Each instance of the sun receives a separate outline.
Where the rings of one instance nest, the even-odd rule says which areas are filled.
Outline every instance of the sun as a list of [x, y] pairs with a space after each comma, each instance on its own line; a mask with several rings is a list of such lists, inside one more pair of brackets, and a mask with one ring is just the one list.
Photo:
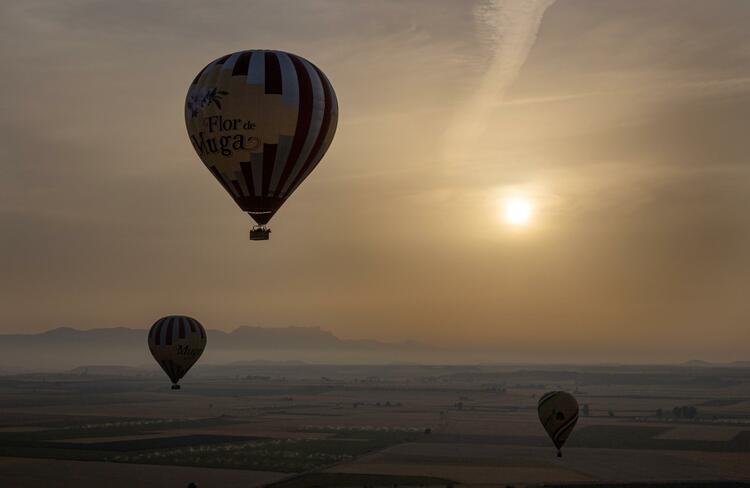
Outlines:
[[504, 221], [510, 225], [519, 227], [528, 225], [532, 218], [534, 209], [531, 201], [526, 198], [518, 196], [505, 198], [501, 203], [502, 217]]

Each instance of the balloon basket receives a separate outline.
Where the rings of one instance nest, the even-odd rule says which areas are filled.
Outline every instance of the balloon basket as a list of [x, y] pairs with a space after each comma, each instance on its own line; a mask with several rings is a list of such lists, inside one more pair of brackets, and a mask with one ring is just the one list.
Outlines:
[[171, 387], [172, 390], [178, 390], [180, 389], [180, 385], [176, 384], [173, 384]]
[[269, 240], [270, 236], [271, 230], [263, 226], [257, 226], [250, 230], [249, 237], [251, 241]]

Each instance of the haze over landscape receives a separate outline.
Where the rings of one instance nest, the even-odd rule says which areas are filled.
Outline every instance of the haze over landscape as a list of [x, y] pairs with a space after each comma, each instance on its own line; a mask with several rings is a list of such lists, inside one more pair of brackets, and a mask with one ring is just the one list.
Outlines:
[[[0, 170], [0, 333], [34, 333], [60, 326], [87, 328], [125, 326], [144, 329], [167, 312], [197, 316], [208, 328], [229, 331], [240, 325], [321, 327], [344, 339], [369, 339], [497, 351], [498, 361], [663, 361], [747, 359], [749, 254], [747, 134], [750, 5], [746, 2], [569, 0], [530, 2], [275, 1], [203, 3], [36, 1], [3, 3], [0, 18], [0, 59], [3, 67]], [[339, 96], [339, 131], [324, 161], [279, 213], [269, 245], [247, 245], [247, 220], [200, 165], [185, 135], [181, 111], [187, 84], [208, 59], [249, 47], [268, 47], [299, 53], [324, 68]], [[528, 204], [526, 224], [513, 226], [502, 216], [502, 203], [511, 196]]]
[[0, 3], [0, 469], [0, 486], [18, 488], [267, 488], [737, 488], [750, 486], [750, 218], [750, 137], [750, 2], [746, 0], [240, 0], [194, 1], [28, 0]]

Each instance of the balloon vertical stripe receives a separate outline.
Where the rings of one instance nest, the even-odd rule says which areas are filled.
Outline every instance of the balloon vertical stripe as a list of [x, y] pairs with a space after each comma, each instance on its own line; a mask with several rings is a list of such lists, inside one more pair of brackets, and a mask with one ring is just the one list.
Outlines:
[[173, 319], [169, 319], [168, 323], [167, 324], [165, 340], [165, 345], [171, 345], [173, 341], [172, 339], [173, 325]]
[[274, 52], [265, 52], [265, 94], [282, 94], [282, 90], [281, 67], [277, 56]]
[[232, 71], [240, 55], [240, 53], [235, 53], [231, 55], [230, 55], [228, 59], [223, 63], [221, 67], [222, 71]]
[[277, 144], [264, 144], [262, 174], [262, 184], [261, 195], [268, 195], [270, 183], [277, 152]]
[[293, 141], [292, 137], [281, 135], [279, 138], [279, 142], [276, 153], [276, 159], [274, 165], [268, 193], [264, 196], [270, 197], [276, 194], [286, 161], [288, 161]]
[[216, 66], [220, 66], [224, 64], [227, 60], [227, 59], [231, 57], [231, 54], [228, 54], [224, 56], [217, 59], [215, 63]]
[[261, 86], [265, 86], [265, 56], [263, 51], [249, 51], [251, 54], [251, 58], [246, 78], [246, 83], [250, 85]]
[[251, 161], [240, 161], [241, 174], [243, 175], [248, 192], [248, 196], [253, 195], [255, 191], [255, 186], [252, 171]]
[[294, 64], [290, 55], [286, 53], [278, 52], [280, 53], [276, 53], [281, 70], [281, 75], [282, 87], [281, 92], [284, 103], [290, 106], [296, 107], [299, 103], [299, 85], [296, 74]]
[[[258, 197], [262, 196], [263, 167], [262, 161], [265, 150], [265, 144], [264, 147], [264, 152], [253, 154], [252, 153], [249, 161], [250, 165], [253, 182], [252, 195]], [[260, 213], [264, 212], [261, 208]]]
[[233, 68], [232, 72], [232, 76], [246, 76], [248, 72], [248, 68], [252, 54], [252, 52], [247, 51], [240, 54]]
[[163, 319], [158, 321], [157, 322], [154, 326], [153, 326], [151, 330], [153, 333], [153, 340], [156, 346], [161, 344], [161, 337], [160, 337], [162, 325], [163, 323]]

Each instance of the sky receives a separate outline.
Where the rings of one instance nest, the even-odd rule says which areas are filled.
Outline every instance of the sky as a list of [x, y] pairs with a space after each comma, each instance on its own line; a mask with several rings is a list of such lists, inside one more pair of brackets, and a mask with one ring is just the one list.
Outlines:
[[[424, 343], [497, 352], [497, 360], [655, 361], [749, 359], [750, 221], [750, 137], [750, 3], [742, 0], [537, 0], [531, 1], [451, 0], [290, 0], [195, 2], [34, 0], [0, 3], [0, 260], [0, 333], [36, 332], [55, 327], [146, 327], [170, 312], [192, 315], [208, 327], [229, 330], [241, 325], [323, 327], [341, 337]], [[204, 64], [226, 53], [258, 47], [299, 53], [324, 70], [336, 90], [340, 113], [336, 138], [320, 165], [274, 217], [270, 242], [248, 242], [250, 222], [198, 160], [184, 130], [183, 107], [187, 86]], [[503, 204], [513, 197], [534, 209], [526, 225], [510, 225], [503, 217]]]

